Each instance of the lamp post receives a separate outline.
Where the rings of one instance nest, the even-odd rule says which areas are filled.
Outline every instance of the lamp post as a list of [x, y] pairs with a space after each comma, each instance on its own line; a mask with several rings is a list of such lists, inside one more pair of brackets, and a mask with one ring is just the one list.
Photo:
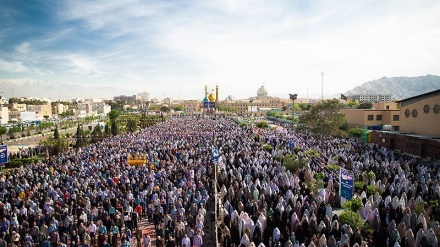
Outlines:
[[249, 101], [251, 105], [251, 125], [253, 125], [253, 119], [254, 121], [253, 114], [253, 99], [252, 99]]
[[294, 144], [294, 135], [293, 137], [294, 133], [294, 105], [295, 99], [297, 99], [298, 94], [289, 94], [289, 98], [291, 99], [293, 103], [292, 104], [292, 138], [290, 145], [292, 149], [292, 153], [293, 152]]

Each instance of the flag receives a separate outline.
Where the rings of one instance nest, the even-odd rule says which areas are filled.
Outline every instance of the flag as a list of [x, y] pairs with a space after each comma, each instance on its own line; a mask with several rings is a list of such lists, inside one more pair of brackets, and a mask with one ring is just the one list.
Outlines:
[[343, 100], [347, 100], [347, 97], [344, 95], [342, 93], [340, 98]]

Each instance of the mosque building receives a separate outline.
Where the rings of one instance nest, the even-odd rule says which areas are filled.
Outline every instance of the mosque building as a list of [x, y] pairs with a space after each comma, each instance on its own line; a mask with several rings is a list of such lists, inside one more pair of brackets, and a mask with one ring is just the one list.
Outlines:
[[227, 100], [219, 102], [219, 106], [224, 108], [231, 107], [236, 108], [239, 115], [243, 115], [247, 116], [251, 114], [251, 112], [255, 116], [264, 116], [266, 111], [271, 110], [276, 110], [281, 111], [286, 108], [290, 103], [291, 105], [291, 100], [287, 98], [286, 99], [270, 96], [267, 90], [263, 84], [257, 91], [257, 95], [253, 97], [250, 97], [246, 99], [238, 100]]
[[[208, 90], [208, 86], [204, 86], [204, 97], [201, 101], [195, 100], [182, 101], [183, 111], [187, 114], [207, 114], [230, 115], [235, 115], [248, 116], [253, 115], [256, 117], [265, 116], [267, 111], [271, 110], [280, 111], [289, 110], [293, 102], [288, 98], [282, 98], [270, 96], [265, 86], [263, 85], [257, 89], [256, 95], [245, 99], [236, 100], [233, 96], [229, 96], [224, 100], [219, 100], [219, 87], [217, 84], [215, 89]], [[308, 103], [304, 100], [298, 99], [295, 103]], [[233, 109], [235, 111], [227, 111], [226, 108]], [[209, 107], [203, 107], [209, 104]]]

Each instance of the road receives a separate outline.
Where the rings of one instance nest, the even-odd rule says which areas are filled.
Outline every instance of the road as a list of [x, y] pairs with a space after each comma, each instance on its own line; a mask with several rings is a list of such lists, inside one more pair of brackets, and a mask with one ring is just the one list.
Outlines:
[[[27, 137], [18, 138], [14, 140], [12, 140], [4, 141], [4, 144], [8, 145], [8, 150], [12, 152], [14, 152], [18, 151], [18, 148], [33, 146], [37, 145], [42, 141], [50, 136], [53, 136], [53, 131], [49, 131], [42, 134], [38, 134]], [[72, 134], [76, 133], [76, 127], [65, 130], [60, 130], [59, 133], [62, 134], [70, 133]], [[84, 130], [86, 130], [86, 126], [85, 125]]]

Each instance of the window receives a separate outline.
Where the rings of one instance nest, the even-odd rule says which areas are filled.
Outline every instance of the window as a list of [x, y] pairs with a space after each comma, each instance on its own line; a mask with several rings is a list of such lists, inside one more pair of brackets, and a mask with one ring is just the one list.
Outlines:
[[373, 121], [374, 119], [374, 115], [368, 115], [368, 121]]
[[386, 110], [390, 110], [388, 109], [390, 108], [388, 104], [386, 107]]
[[393, 115], [393, 121], [399, 121], [400, 116], [398, 115]]
[[394, 131], [399, 131], [400, 129], [400, 127], [398, 126], [394, 126]]
[[418, 113], [417, 109], [414, 109], [412, 112], [412, 117], [415, 118], [418, 116]]
[[382, 119], [382, 115], [376, 115], [376, 120], [381, 121]]

